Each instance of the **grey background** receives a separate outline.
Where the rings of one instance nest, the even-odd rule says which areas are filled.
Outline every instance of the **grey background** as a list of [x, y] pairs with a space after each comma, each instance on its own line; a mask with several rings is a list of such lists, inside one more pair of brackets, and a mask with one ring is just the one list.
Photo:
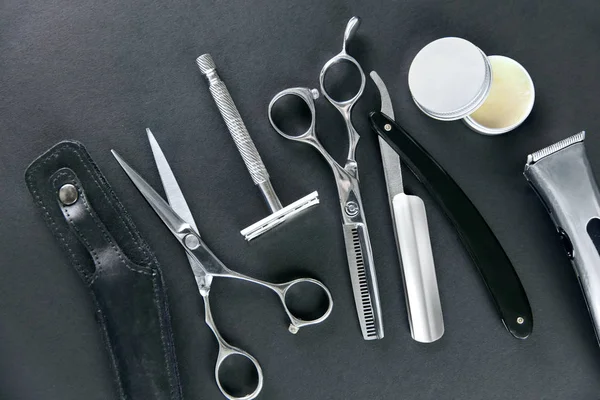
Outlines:
[[[216, 281], [211, 294], [216, 321], [225, 337], [259, 358], [266, 376], [262, 399], [593, 399], [600, 390], [600, 353], [578, 284], [549, 219], [521, 174], [527, 154], [586, 128], [586, 146], [593, 168], [600, 172], [600, 115], [598, 108], [600, 53], [599, 4], [596, 0], [573, 2], [527, 1], [300, 1], [130, 1], [4, 0], [0, 3], [0, 228], [0, 399], [113, 399], [114, 386], [88, 294], [36, 210], [24, 183], [23, 170], [37, 155], [61, 139], [70, 138], [84, 142], [161, 261], [169, 289], [177, 351], [186, 399], [220, 399], [213, 377], [216, 343], [204, 323], [200, 299], [183, 252], [127, 179], [108, 151], [115, 147], [154, 186], [160, 187], [143, 128], [152, 127], [184, 190], [206, 242], [232, 269], [268, 279], [307, 274], [323, 280], [332, 290], [336, 305], [328, 321], [294, 336], [287, 333], [285, 317], [272, 293], [242, 282]], [[336, 192], [328, 166], [313, 149], [281, 139], [269, 126], [265, 107], [276, 92], [290, 86], [317, 86], [321, 65], [340, 50], [345, 23], [355, 14], [363, 21], [350, 50], [367, 72], [376, 68], [390, 89], [398, 120], [441, 162], [477, 206], [510, 256], [529, 296], [535, 319], [534, 333], [526, 342], [513, 339], [501, 324], [479, 276], [447, 220], [412, 176], [406, 175], [408, 191], [421, 195], [426, 202], [446, 326], [445, 337], [427, 346], [411, 341], [376, 138], [368, 127], [367, 114], [379, 104], [371, 82], [354, 112], [354, 123], [362, 138], [356, 155], [380, 284], [386, 339], [364, 343], [357, 324], [346, 263]], [[459, 122], [443, 123], [427, 118], [412, 104], [406, 84], [407, 69], [416, 52], [431, 40], [450, 35], [468, 38], [489, 54], [507, 55], [523, 63], [534, 79], [537, 93], [535, 109], [525, 124], [511, 133], [494, 139], [475, 134]], [[282, 201], [287, 204], [316, 189], [323, 203], [308, 215], [248, 245], [238, 231], [267, 214], [193, 60], [203, 52], [211, 52], [266, 163]], [[323, 143], [340, 160], [347, 152], [343, 122], [331, 105], [318, 101], [318, 127]]]

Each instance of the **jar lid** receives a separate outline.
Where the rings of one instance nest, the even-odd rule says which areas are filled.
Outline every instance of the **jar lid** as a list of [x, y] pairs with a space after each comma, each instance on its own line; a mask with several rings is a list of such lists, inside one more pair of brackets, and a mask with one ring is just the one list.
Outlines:
[[454, 37], [446, 37], [434, 41], [425, 46], [415, 57], [410, 67], [408, 76], [409, 86], [414, 101], [421, 110], [432, 118], [448, 121], [461, 119], [470, 114], [482, 104], [489, 93], [492, 79], [492, 70], [486, 55], [477, 47], [465, 39]]

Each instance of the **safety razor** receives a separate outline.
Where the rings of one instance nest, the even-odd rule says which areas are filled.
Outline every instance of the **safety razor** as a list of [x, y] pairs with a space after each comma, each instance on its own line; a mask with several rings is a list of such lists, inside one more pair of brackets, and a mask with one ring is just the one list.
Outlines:
[[575, 135], [529, 155], [525, 166], [524, 175], [545, 206], [556, 228], [579, 281], [591, 316], [597, 339], [600, 342], [600, 194], [585, 152], [584, 144], [585, 132], [581, 132]]
[[269, 175], [263, 162], [231, 97], [224, 83], [218, 75], [215, 64], [210, 54], [203, 54], [195, 60], [201, 72], [207, 79], [211, 94], [250, 174], [255, 185], [259, 188], [266, 203], [272, 214], [240, 231], [248, 242], [297, 215], [303, 211], [319, 203], [318, 192], [315, 191], [292, 203], [287, 206], [283, 207], [270, 181]]

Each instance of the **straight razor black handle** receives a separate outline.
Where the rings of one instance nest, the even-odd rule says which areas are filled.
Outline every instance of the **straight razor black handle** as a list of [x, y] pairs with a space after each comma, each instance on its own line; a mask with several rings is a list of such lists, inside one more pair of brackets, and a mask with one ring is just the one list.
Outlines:
[[504, 324], [510, 333], [516, 338], [525, 339], [531, 334], [533, 326], [533, 316], [527, 296], [513, 265], [489, 226], [470, 200], [448, 173], [406, 131], [392, 120], [380, 112], [371, 112], [370, 121], [372, 127], [400, 156], [402, 160], [425, 186], [441, 207], [458, 232], [460, 238], [479, 271], [494, 302]]

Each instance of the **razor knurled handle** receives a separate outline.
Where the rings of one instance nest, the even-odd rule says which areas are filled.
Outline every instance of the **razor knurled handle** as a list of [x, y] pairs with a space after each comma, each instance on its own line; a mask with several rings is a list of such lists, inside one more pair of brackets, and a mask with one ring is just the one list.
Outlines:
[[226, 86], [218, 75], [215, 64], [210, 54], [203, 54], [195, 60], [201, 72], [208, 80], [211, 94], [220, 112], [256, 186], [269, 180], [269, 175], [240, 115]]

